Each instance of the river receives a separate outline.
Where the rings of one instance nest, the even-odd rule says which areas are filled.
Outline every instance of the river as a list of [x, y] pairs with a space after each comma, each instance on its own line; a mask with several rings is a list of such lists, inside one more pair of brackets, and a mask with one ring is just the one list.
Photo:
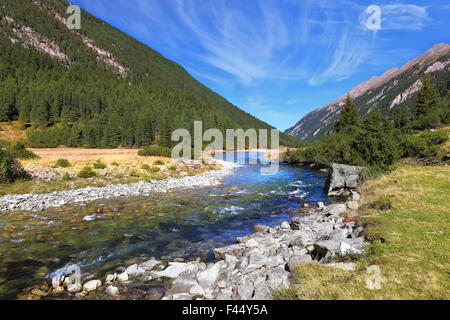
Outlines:
[[23, 289], [62, 272], [70, 264], [78, 264], [84, 272], [104, 272], [153, 257], [165, 260], [180, 258], [188, 259], [198, 257], [208, 261], [214, 259], [211, 249], [235, 243], [237, 237], [252, 233], [256, 224], [273, 226], [290, 219], [296, 210], [303, 207], [303, 199], [310, 202], [329, 201], [323, 189], [327, 176], [311, 169], [282, 164], [275, 175], [260, 175], [261, 163], [249, 164], [248, 159], [262, 159], [263, 153], [245, 152], [247, 163], [235, 169], [235, 174], [224, 179], [222, 185], [189, 190], [183, 190], [143, 197], [125, 198], [96, 202], [83, 206], [75, 205], [38, 212], [4, 212], [0, 214], [0, 299], [15, 299]]

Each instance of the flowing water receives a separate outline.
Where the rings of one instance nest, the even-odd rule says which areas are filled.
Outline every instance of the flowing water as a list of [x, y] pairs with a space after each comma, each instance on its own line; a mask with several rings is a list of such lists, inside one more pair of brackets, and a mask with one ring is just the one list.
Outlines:
[[[261, 164], [249, 164], [235, 168], [235, 174], [224, 179], [222, 185], [197, 189], [176, 191], [166, 194], [101, 201], [82, 206], [77, 205], [51, 209], [42, 212], [0, 213], [0, 299], [14, 299], [24, 288], [62, 272], [69, 264], [78, 264], [84, 272], [105, 271], [153, 257], [160, 259], [189, 258], [201, 257], [207, 261], [213, 259], [212, 248], [235, 243], [237, 237], [252, 233], [256, 223], [273, 226], [290, 219], [297, 209], [302, 208], [304, 199], [311, 202], [328, 201], [323, 189], [327, 176], [310, 169], [281, 164], [278, 172], [274, 175], [260, 175]], [[246, 159], [260, 159], [263, 153], [245, 152]]]

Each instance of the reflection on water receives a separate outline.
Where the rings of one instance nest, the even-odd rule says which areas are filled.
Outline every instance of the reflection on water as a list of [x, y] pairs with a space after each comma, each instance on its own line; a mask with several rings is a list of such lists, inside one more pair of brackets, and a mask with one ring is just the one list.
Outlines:
[[[207, 260], [214, 258], [210, 249], [234, 243], [236, 237], [251, 233], [255, 224], [275, 225], [289, 219], [295, 209], [302, 207], [304, 199], [312, 202], [327, 201], [323, 188], [326, 176], [313, 170], [281, 164], [278, 173], [274, 175], [260, 175], [261, 164], [247, 164], [236, 169], [234, 175], [224, 179], [223, 185], [192, 190], [185, 190], [164, 194], [103, 201], [81, 206], [58, 208], [36, 213], [1, 213], [0, 218], [0, 298], [15, 298], [22, 288], [62, 271], [67, 264], [79, 264], [84, 272], [96, 270], [106, 271], [118, 266], [129, 265], [137, 259], [142, 260], [152, 257], [163, 259], [202, 257]], [[245, 157], [257, 157], [261, 154], [247, 152]]]

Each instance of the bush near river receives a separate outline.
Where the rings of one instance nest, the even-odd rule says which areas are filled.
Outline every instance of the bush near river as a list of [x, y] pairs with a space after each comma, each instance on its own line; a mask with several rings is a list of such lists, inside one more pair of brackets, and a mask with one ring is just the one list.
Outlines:
[[16, 159], [11, 151], [1, 148], [0, 149], [0, 183], [10, 183], [20, 179], [28, 179], [28, 175], [21, 165]]

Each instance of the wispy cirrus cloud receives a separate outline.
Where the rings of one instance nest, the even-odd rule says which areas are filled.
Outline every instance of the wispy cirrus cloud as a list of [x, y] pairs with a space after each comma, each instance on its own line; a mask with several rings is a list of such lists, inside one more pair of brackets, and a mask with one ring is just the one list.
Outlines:
[[[409, 30], [418, 31], [422, 30], [431, 19], [428, 14], [427, 7], [423, 6], [419, 6], [414, 4], [389, 4], [380, 6], [381, 12], [381, 30]], [[362, 23], [365, 23], [364, 18]]]
[[[365, 11], [367, 5], [362, 5], [351, 0], [328, 1], [324, 0], [255, 0], [251, 1], [229, 0], [205, 0], [200, 3], [198, 0], [136, 0], [132, 1], [118, 0], [111, 4], [118, 11], [126, 12], [132, 3], [142, 18], [128, 20], [127, 25], [138, 33], [163, 47], [166, 54], [179, 57], [181, 51], [186, 61], [179, 61], [186, 65], [190, 65], [189, 71], [205, 79], [222, 84], [227, 79], [234, 79], [244, 86], [254, 86], [261, 81], [271, 80], [292, 81], [304, 80], [311, 85], [318, 85], [331, 81], [340, 81], [353, 75], [371, 52], [376, 33], [366, 29], [364, 25], [367, 18]], [[427, 8], [411, 4], [394, 3], [381, 5], [382, 30], [394, 30], [398, 29], [421, 30], [429, 20]], [[96, 6], [103, 16], [107, 14], [109, 4], [102, 1], [94, 2], [86, 2], [86, 6]], [[119, 16], [118, 19], [124, 21], [125, 17]]]
[[[310, 84], [318, 84], [331, 80], [338, 80], [350, 76], [367, 54], [368, 43], [363, 32], [354, 32], [349, 30], [357, 28], [358, 20], [357, 15], [353, 12], [346, 14], [339, 5], [333, 5], [326, 1], [261, 0], [248, 2], [243, 5], [243, 1], [227, 0], [205, 1], [199, 9], [198, 1], [189, 0], [164, 2], [139, 0], [140, 9], [152, 22], [164, 26], [165, 31], [163, 42], [174, 50], [187, 50], [193, 58], [235, 78], [245, 86], [253, 86], [256, 82], [264, 80], [299, 80], [308, 78]], [[318, 69], [314, 62], [318, 52], [333, 57], [332, 63], [320, 65]], [[205, 74], [204, 70], [195, 70], [194, 73]], [[162, 6], [169, 6], [169, 10]]]

